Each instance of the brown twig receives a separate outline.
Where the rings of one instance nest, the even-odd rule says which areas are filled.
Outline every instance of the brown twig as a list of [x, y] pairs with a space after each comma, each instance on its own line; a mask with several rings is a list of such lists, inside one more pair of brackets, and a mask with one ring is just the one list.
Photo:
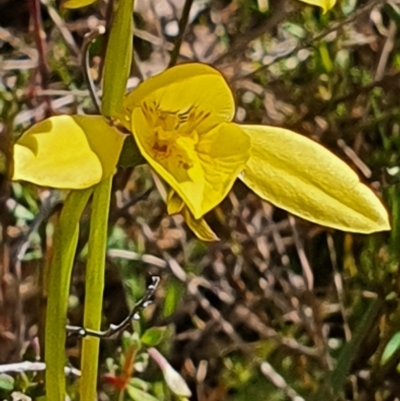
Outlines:
[[295, 390], [291, 387], [289, 385], [283, 377], [268, 363], [264, 361], [260, 365], [260, 369], [262, 374], [269, 380], [289, 398], [293, 401], [305, 401], [303, 397], [299, 396]]
[[380, 81], [384, 77], [386, 68], [390, 53], [392, 52], [395, 43], [397, 31], [397, 25], [395, 21], [391, 20], [389, 24], [388, 35], [387, 39], [384, 44], [377, 69], [375, 75], [375, 82]]
[[294, 241], [298, 256], [302, 267], [303, 277], [306, 289], [311, 292], [314, 287], [314, 275], [310, 264], [305, 252], [304, 246], [301, 239], [296, 226], [296, 222], [295, 218], [291, 215], [289, 215], [288, 218], [293, 234]]
[[[39, 81], [41, 88], [47, 88], [48, 81], [50, 76], [49, 71], [48, 65], [46, 59], [46, 45], [45, 40], [46, 36], [42, 24], [42, 20], [39, 0], [31, 0], [29, 2], [32, 20], [35, 39], [39, 57], [38, 58], [38, 74]], [[45, 101], [47, 105], [46, 115], [52, 111], [51, 104], [51, 100], [49, 97], [45, 97]]]
[[169, 68], [175, 65], [179, 56], [180, 50], [182, 44], [185, 31], [189, 20], [189, 16], [190, 12], [193, 2], [193, 0], [186, 0], [184, 6], [181, 17], [179, 21], [179, 33], [175, 41], [174, 47], [171, 53], [171, 57], [169, 62], [168, 67]]
[[[26, 43], [16, 36], [12, 34], [4, 28], [0, 27], [0, 40], [9, 43], [13, 47], [23, 54], [24, 54], [36, 65], [38, 57], [38, 51], [26, 45]], [[2, 67], [3, 69], [4, 62], [8, 60], [2, 60]]]
[[76, 43], [64, 20], [62, 18], [57, 10], [53, 5], [49, 4], [49, 0], [40, 0], [42, 4], [46, 7], [49, 15], [53, 22], [60, 32], [63, 37], [65, 42], [68, 46], [75, 56], [79, 56], [80, 52], [79, 48]]
[[344, 292], [342, 276], [339, 270], [338, 265], [336, 252], [332, 235], [329, 233], [327, 233], [327, 243], [329, 251], [331, 261], [334, 274], [334, 282], [338, 298], [338, 301], [343, 321], [343, 327], [346, 341], [349, 342], [351, 339], [352, 335], [349, 324], [345, 306], [345, 292]]

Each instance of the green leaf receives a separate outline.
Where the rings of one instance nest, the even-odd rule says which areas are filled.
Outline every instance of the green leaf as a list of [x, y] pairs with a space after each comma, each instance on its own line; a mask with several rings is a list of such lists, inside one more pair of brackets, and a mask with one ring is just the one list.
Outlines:
[[14, 379], [13, 377], [6, 374], [0, 374], [0, 389], [6, 391], [12, 391], [14, 388]]
[[382, 301], [378, 299], [370, 302], [367, 309], [357, 323], [357, 327], [351, 339], [343, 348], [337, 360], [337, 363], [335, 368], [331, 375], [331, 387], [335, 394], [339, 393], [342, 390], [347, 378], [348, 373], [351, 367], [351, 365], [361, 346], [364, 339], [371, 329], [375, 321], [377, 315], [382, 305]]
[[0, 150], [0, 174], [6, 174], [7, 170], [7, 160], [6, 155], [2, 152]]
[[331, 73], [333, 69], [333, 65], [329, 52], [326, 42], [323, 41], [319, 44], [318, 49], [319, 51], [322, 64], [326, 72], [329, 74]]
[[400, 7], [396, 4], [393, 2], [387, 2], [383, 7], [383, 12], [388, 14], [389, 17], [395, 22], [397, 26], [400, 26]]
[[163, 304], [163, 316], [166, 317], [170, 316], [176, 309], [179, 303], [182, 299], [185, 291], [185, 286], [179, 281], [172, 277], [170, 283], [168, 287]]
[[35, 216], [33, 213], [23, 206], [15, 201], [14, 199], [10, 198], [7, 202], [6, 204], [8, 209], [12, 214], [15, 218], [23, 220], [33, 220]]
[[151, 386], [150, 383], [136, 377], [134, 377], [129, 380], [129, 384], [134, 387], [145, 392], [148, 392]]
[[158, 345], [163, 339], [166, 331], [166, 327], [152, 327], [145, 331], [141, 338], [141, 342], [146, 345], [151, 347], [154, 346]]
[[22, 180], [34, 183], [38, 185], [66, 189], [82, 189], [87, 188], [114, 174], [125, 137], [114, 127], [110, 126], [106, 119], [100, 116], [74, 116], [62, 115], [49, 118], [35, 125], [25, 132], [14, 146], [13, 164], [13, 181]]
[[379, 199], [366, 185], [362, 184], [354, 171], [345, 163], [322, 146], [305, 137], [285, 129], [263, 126], [242, 125], [242, 129], [250, 136], [252, 144], [251, 155], [243, 173], [240, 177], [246, 185], [262, 198], [300, 217], [325, 226], [352, 232], [368, 233], [390, 229], [387, 212]]
[[400, 332], [396, 332], [392, 337], [387, 344], [382, 355], [380, 363], [382, 365], [386, 364], [391, 357], [400, 350]]
[[89, 5], [97, 1], [98, 0], [66, 0], [62, 3], [62, 7], [68, 9], [72, 9], [81, 8]]
[[129, 385], [127, 388], [127, 391], [131, 399], [135, 401], [159, 401], [155, 397], [133, 386]]
[[133, 10], [134, 0], [120, 0], [118, 4], [111, 30], [110, 36], [107, 48], [104, 70], [104, 81], [102, 105], [102, 113], [106, 116], [115, 116], [122, 111], [123, 99], [126, 89], [126, 85], [129, 74], [132, 61], [133, 47]]

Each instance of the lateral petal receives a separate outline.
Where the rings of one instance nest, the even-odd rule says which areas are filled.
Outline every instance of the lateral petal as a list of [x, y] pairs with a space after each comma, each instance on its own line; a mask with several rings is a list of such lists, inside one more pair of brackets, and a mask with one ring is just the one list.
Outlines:
[[262, 198], [298, 216], [319, 224], [346, 231], [368, 233], [390, 229], [387, 211], [378, 198], [367, 186], [361, 183], [355, 172], [345, 163], [322, 146], [307, 138], [288, 130], [279, 128], [253, 125], [245, 125], [241, 128], [250, 136], [252, 144], [252, 150], [244, 172], [240, 177], [246, 185]]
[[116, 128], [110, 126], [102, 116], [73, 116], [63, 115], [49, 118], [35, 125], [25, 132], [14, 145], [13, 154], [13, 180], [24, 180], [43, 186], [68, 189], [81, 189], [89, 187], [114, 173], [122, 147], [125, 136], [120, 133]]

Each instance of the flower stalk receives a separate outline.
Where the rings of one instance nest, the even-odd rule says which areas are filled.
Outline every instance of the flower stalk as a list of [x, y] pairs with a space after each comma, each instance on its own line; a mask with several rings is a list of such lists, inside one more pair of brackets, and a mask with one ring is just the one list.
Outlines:
[[65, 401], [65, 376], [64, 369], [66, 356], [65, 355], [65, 345], [66, 335], [65, 331], [67, 310], [71, 276], [79, 232], [79, 221], [82, 214], [92, 192], [91, 187], [90, 189], [71, 191], [67, 197], [55, 232], [54, 245], [54, 252], [49, 271], [48, 280], [48, 296], [46, 316], [45, 339], [46, 387], [46, 395], [48, 400], [57, 401]]
[[[101, 325], [105, 268], [105, 256], [107, 241], [107, 227], [112, 181], [112, 176], [96, 185], [93, 195], [89, 240], [88, 258], [86, 266], [85, 284], [84, 327], [93, 330], [99, 330]], [[80, 383], [80, 400], [96, 400], [96, 394], [99, 352], [99, 345], [100, 339], [95, 337], [90, 336], [82, 339], [82, 348], [81, 365], [82, 377]]]

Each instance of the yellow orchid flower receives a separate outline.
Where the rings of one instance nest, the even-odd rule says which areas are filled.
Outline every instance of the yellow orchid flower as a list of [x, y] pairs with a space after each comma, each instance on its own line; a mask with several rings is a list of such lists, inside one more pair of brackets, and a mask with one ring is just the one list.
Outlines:
[[285, 129], [254, 125], [239, 125], [232, 122], [234, 114], [234, 103], [232, 94], [225, 80], [217, 70], [203, 64], [187, 64], [174, 67], [147, 80], [126, 97], [124, 104], [132, 131], [141, 153], [156, 173], [166, 181], [172, 189], [167, 200], [169, 214], [182, 213], [190, 228], [202, 239], [213, 240], [216, 236], [201, 217], [219, 204], [231, 188], [237, 176], [262, 198], [301, 217], [322, 225], [348, 231], [367, 233], [390, 229], [387, 212], [378, 198], [366, 185], [362, 184], [353, 170], [324, 147], [305, 137]]
[[238, 174], [242, 172], [249, 157], [250, 143], [249, 137], [243, 132], [237, 124], [231, 122], [235, 111], [233, 96], [225, 80], [217, 70], [203, 64], [187, 64], [172, 68], [143, 82], [138, 88], [128, 95], [125, 101], [125, 108], [131, 116], [131, 128], [140, 151], [150, 165], [174, 190], [184, 201], [196, 220], [200, 218], [220, 203], [230, 190]]
[[[305, 137], [285, 129], [256, 125], [240, 125], [232, 122], [235, 110], [232, 92], [222, 75], [216, 69], [200, 64], [188, 64], [174, 67], [147, 80], [124, 99], [124, 107], [128, 121], [122, 121], [132, 132], [141, 153], [153, 169], [170, 187], [168, 196], [164, 196], [170, 214], [182, 213], [188, 225], [200, 239], [211, 241], [218, 238], [202, 217], [224, 199], [237, 177], [262, 198], [296, 215], [319, 224], [347, 231], [366, 233], [390, 229], [387, 212], [378, 198], [366, 185], [362, 184], [353, 170], [324, 147]], [[102, 116], [64, 116], [50, 117], [30, 128], [14, 145], [13, 180], [25, 180], [44, 186], [68, 189], [83, 189], [96, 184], [114, 173], [125, 137]]]

